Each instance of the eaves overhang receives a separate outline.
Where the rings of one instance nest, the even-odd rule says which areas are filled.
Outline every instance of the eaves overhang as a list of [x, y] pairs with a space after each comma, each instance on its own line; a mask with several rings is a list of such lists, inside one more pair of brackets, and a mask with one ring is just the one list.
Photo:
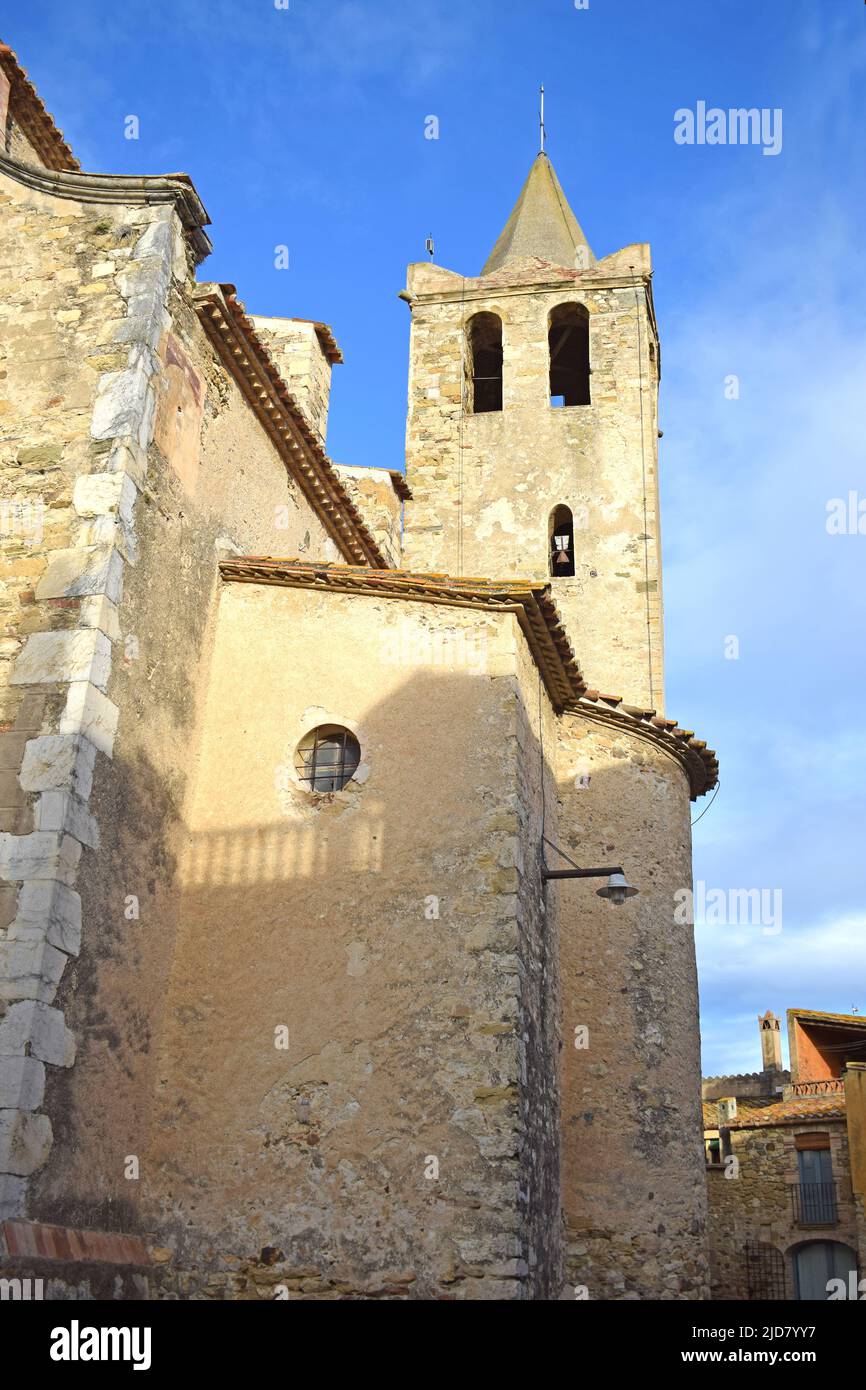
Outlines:
[[388, 569], [387, 559], [348, 494], [338, 474], [284, 380], [231, 284], [207, 284], [198, 286], [193, 296], [195, 309], [220, 358], [274, 444], [287, 469], [341, 553], [350, 564]]

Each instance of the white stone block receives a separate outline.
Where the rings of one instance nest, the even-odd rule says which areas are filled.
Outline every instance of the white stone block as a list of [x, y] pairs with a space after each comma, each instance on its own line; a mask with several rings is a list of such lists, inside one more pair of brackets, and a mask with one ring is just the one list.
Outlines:
[[67, 1028], [61, 1010], [29, 999], [12, 1004], [0, 1022], [0, 1056], [23, 1056], [29, 1049], [29, 1054], [48, 1064], [66, 1067], [73, 1065], [75, 1055], [75, 1039], [71, 1031]]
[[118, 599], [122, 578], [123, 558], [113, 546], [104, 544], [89, 544], [52, 552], [48, 566], [36, 586], [35, 593], [38, 600], [61, 597], [73, 597], [106, 593], [114, 601]]
[[97, 748], [83, 737], [59, 734], [42, 736], [28, 741], [25, 748], [18, 780], [24, 791], [37, 792], [57, 788], [69, 789], [84, 801], [89, 798]]
[[151, 222], [137, 242], [134, 249], [134, 259], [139, 260], [156, 256], [170, 267], [172, 251], [172, 221], [161, 214]]
[[40, 831], [35, 831], [27, 835], [0, 834], [0, 877], [12, 882], [58, 879], [70, 887], [75, 881], [82, 845], [68, 834]]
[[0, 1056], [0, 1109], [18, 1109], [26, 1111], [33, 1111], [38, 1109], [42, 1102], [45, 1086], [45, 1070], [42, 1062], [30, 1056]]
[[85, 627], [96, 628], [105, 633], [112, 643], [118, 641], [121, 635], [117, 605], [104, 594], [84, 598], [81, 605], [80, 616], [80, 626]]
[[43, 941], [18, 941], [0, 939], [0, 998], [12, 1001], [30, 999], [50, 1004], [54, 998], [64, 969], [69, 957], [63, 952]]
[[118, 436], [130, 435], [141, 443], [141, 431], [146, 409], [149, 381], [151, 370], [149, 362], [139, 357], [134, 366], [118, 371], [105, 373], [99, 380], [91, 425], [91, 434], [94, 439], [108, 439]]
[[106, 470], [113, 472], [117, 471], [128, 474], [132, 482], [139, 487], [145, 481], [148, 465], [147, 449], [141, 447], [135, 439], [129, 438], [115, 442], [105, 463]]
[[111, 659], [111, 644], [103, 633], [94, 629], [79, 629], [70, 631], [38, 632], [30, 635], [24, 648], [17, 658], [10, 684], [31, 684], [77, 682], [88, 681], [104, 692], [109, 678]]
[[0, 1173], [26, 1177], [39, 1169], [46, 1161], [53, 1139], [50, 1121], [46, 1115], [34, 1114], [15, 1109], [0, 1110]]
[[77, 513], [82, 516], [95, 516], [107, 514], [116, 510], [118, 506], [125, 475], [117, 472], [106, 472], [79, 476], [76, 480], [73, 489], [73, 504]]
[[77, 955], [80, 949], [82, 916], [80, 895], [64, 883], [51, 879], [25, 882], [20, 890], [15, 919], [8, 928], [8, 941], [45, 941], [68, 954]]
[[[81, 519], [79, 535], [79, 545], [97, 548], [113, 549], [120, 558], [133, 565], [138, 561], [138, 545], [132, 526], [119, 519], [119, 514], [112, 514]], [[115, 570], [112, 575], [112, 584], [105, 591], [114, 603], [119, 603], [122, 592], [122, 572]]]
[[119, 715], [119, 708], [90, 682], [76, 682], [69, 685], [65, 709], [60, 721], [60, 733], [81, 734], [100, 751], [112, 756]]
[[50, 790], [42, 793], [34, 810], [35, 830], [65, 832], [90, 848], [99, 848], [99, 830], [97, 822], [84, 803], [68, 791]]
[[0, 1173], [0, 1220], [5, 1220], [24, 1215], [27, 1184], [24, 1178], [7, 1174]]

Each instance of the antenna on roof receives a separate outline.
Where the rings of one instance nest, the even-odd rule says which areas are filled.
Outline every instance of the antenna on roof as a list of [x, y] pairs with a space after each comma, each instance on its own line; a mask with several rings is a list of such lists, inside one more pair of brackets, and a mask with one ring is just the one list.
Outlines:
[[544, 97], [545, 91], [543, 83], [540, 88], [540, 110], [539, 114], [540, 132], [540, 153], [545, 154], [546, 129], [544, 122]]
[[435, 250], [433, 236], [429, 234], [425, 242], [425, 248], [432, 260]]

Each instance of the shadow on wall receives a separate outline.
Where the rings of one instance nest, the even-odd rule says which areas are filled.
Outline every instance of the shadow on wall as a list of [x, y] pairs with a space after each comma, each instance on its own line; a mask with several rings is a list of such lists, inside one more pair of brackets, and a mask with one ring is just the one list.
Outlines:
[[[221, 729], [202, 753], [210, 829], [164, 833], [176, 813], [151, 768], [150, 817], [137, 825], [129, 807], [150, 785], [147, 767], [113, 764], [128, 788], [97, 864], [113, 923], [95, 927], [88, 910], [80, 969], [86, 995], [70, 1003], [80, 1048], [78, 1064], [62, 1078], [64, 1106], [38, 1216], [153, 1232], [191, 1264], [208, 1260], [208, 1248], [244, 1258], [265, 1247], [354, 1283], [399, 1269], [416, 1271], [419, 1297], [456, 1278], [471, 1281], [487, 1268], [506, 1281], [533, 1245], [539, 1298], [555, 1289], [560, 1225], [558, 1071], [560, 1026], [570, 1044], [574, 1011], [591, 1024], [598, 1001], [571, 988], [559, 1021], [558, 902], [568, 904], [570, 971], [600, 987], [630, 1019], [658, 1018], [650, 983], [636, 976], [631, 942], [637, 929], [650, 938], [658, 905], [645, 846], [636, 860], [642, 820], [609, 813], [633, 791], [629, 764], [615, 761], [592, 775], [593, 816], [569, 814], [559, 840], [551, 747], [538, 743], [538, 690], [524, 696], [514, 676], [428, 671], [411, 674], [387, 698], [340, 705], [363, 729], [370, 774], [365, 784], [334, 796], [280, 795], [273, 773], [286, 748], [277, 731], [269, 761], [254, 688], [243, 682], [219, 712]], [[620, 1069], [592, 1082], [598, 1097], [568, 1111], [566, 1137], [580, 1184], [604, 1201], [624, 1170], [614, 1203], [631, 1223], [633, 1167], [645, 1164], [647, 1192], [666, 1143], [646, 1121], [647, 1105], [663, 1105], [664, 1064], [657, 1044], [630, 1053], [630, 1034], [616, 1027], [607, 1041]], [[593, 896], [597, 883], [548, 887], [545, 915], [539, 873], [542, 765], [546, 768], [547, 832], [582, 863], [622, 862], [640, 881], [643, 896], [621, 910]], [[131, 854], [151, 862], [155, 890], [140, 921], [126, 921], [121, 913]], [[608, 1148], [602, 1169], [580, 1170], [580, 1154], [604, 1143], [610, 1106], [620, 1107], [626, 1157]], [[680, 979], [673, 938], [652, 944], [654, 967]], [[682, 1111], [662, 1110], [664, 1125], [682, 1134]], [[122, 1176], [130, 1154], [141, 1160], [134, 1183]], [[321, 697], [301, 680], [300, 709]]]
[[[122, 1229], [161, 1229], [166, 1242], [198, 1264], [209, 1246], [246, 1257], [270, 1245], [317, 1269], [339, 1265], [350, 1280], [411, 1267], [428, 1293], [463, 1263], [511, 1278], [529, 1226], [548, 1285], [558, 1208], [557, 1119], [553, 1093], [556, 975], [538, 919], [539, 880], [531, 862], [519, 882], [517, 788], [540, 776], [542, 754], [514, 677], [432, 671], [410, 676], [383, 701], [341, 706], [362, 725], [371, 774], [365, 784], [332, 796], [277, 789], [273, 765], [262, 761], [255, 688], [236, 691], [237, 707], [220, 711], [234, 751], [225, 757], [218, 736], [204, 757], [222, 825], [192, 834], [175, 821], [176, 809], [154, 769], [124, 764], [122, 736], [114, 765], [117, 817], [92, 865], [83, 950], [67, 1006], [80, 1043], [77, 1066], [57, 1077], [56, 1143], [32, 1213], [44, 1219]], [[141, 919], [124, 920], [124, 896], [141, 880]], [[526, 806], [526, 843], [540, 839], [540, 810]], [[130, 866], [150, 860], [152, 890]], [[139, 1158], [139, 1178], [124, 1181], [128, 1157]], [[531, 1188], [528, 1213], [519, 1208], [518, 1187]], [[439, 1179], [424, 1175], [429, 1155], [439, 1162]], [[517, 724], [522, 724], [523, 774], [519, 770]], [[148, 814], [134, 810], [137, 795], [146, 796]], [[521, 1125], [531, 1135], [521, 1157]], [[300, 709], [318, 697], [304, 690]]]
[[[181, 1205], [197, 1239], [247, 1254], [252, 1241], [274, 1245], [310, 1267], [335, 1269], [355, 1283], [397, 1268], [412, 1269], [428, 1296], [462, 1265], [512, 1278], [530, 1240], [539, 1253], [535, 1284], [550, 1290], [558, 1233], [558, 1119], [555, 1094], [556, 962], [541, 926], [539, 865], [523, 851], [540, 843], [542, 751], [536, 734], [538, 707], [527, 711], [515, 676], [433, 670], [410, 673], [377, 702], [369, 693], [376, 667], [340, 693], [338, 708], [358, 725], [369, 778], [331, 796], [275, 786], [276, 759], [292, 756], [279, 730], [269, 732], [266, 752], [249, 691], [237, 692], [238, 708], [220, 708], [220, 729], [205, 737], [198, 797], [212, 828], [191, 834], [181, 860], [181, 932], [171, 980], [152, 1153], [164, 1176], [157, 1206]], [[285, 721], [320, 700], [333, 708], [338, 696], [301, 681]], [[220, 796], [227, 824], [216, 827], [210, 787]], [[348, 667], [361, 654], [341, 653]]]

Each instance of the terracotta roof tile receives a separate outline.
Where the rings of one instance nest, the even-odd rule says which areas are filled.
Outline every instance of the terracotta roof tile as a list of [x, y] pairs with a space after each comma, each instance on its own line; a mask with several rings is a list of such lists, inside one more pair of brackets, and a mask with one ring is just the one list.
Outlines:
[[280, 374], [268, 350], [231, 284], [197, 286], [193, 301], [201, 321], [228, 371], [233, 376], [277, 449], [285, 465], [346, 560], [385, 569], [389, 562], [351, 499], [339, 475]]
[[145, 1266], [151, 1263], [147, 1247], [140, 1236], [123, 1233], [76, 1229], [17, 1219], [10, 1219], [0, 1223], [0, 1255], [19, 1258]]
[[10, 107], [26, 137], [49, 169], [65, 171], [80, 171], [79, 163], [41, 99], [26, 72], [20, 65], [16, 55], [9, 45], [0, 42], [0, 66], [10, 81]]
[[738, 1117], [730, 1123], [730, 1128], [735, 1129], [793, 1124], [815, 1120], [835, 1119], [844, 1120], [846, 1115], [845, 1096], [834, 1095], [825, 1097], [806, 1097], [748, 1106], [743, 1102], [738, 1102]]
[[714, 750], [708, 748], [706, 742], [695, 738], [693, 732], [679, 728], [676, 720], [659, 717], [654, 709], [645, 709], [626, 703], [619, 696], [602, 694], [595, 690], [586, 690], [579, 703], [582, 708], [590, 705], [601, 711], [613, 711], [625, 721], [644, 728], [664, 744], [674, 749], [688, 772], [693, 799], [712, 789], [718, 782], [718, 760]]
[[402, 500], [412, 500], [413, 496], [411, 489], [408, 484], [405, 475], [397, 470], [388, 470], [391, 478], [394, 489], [398, 497]]

